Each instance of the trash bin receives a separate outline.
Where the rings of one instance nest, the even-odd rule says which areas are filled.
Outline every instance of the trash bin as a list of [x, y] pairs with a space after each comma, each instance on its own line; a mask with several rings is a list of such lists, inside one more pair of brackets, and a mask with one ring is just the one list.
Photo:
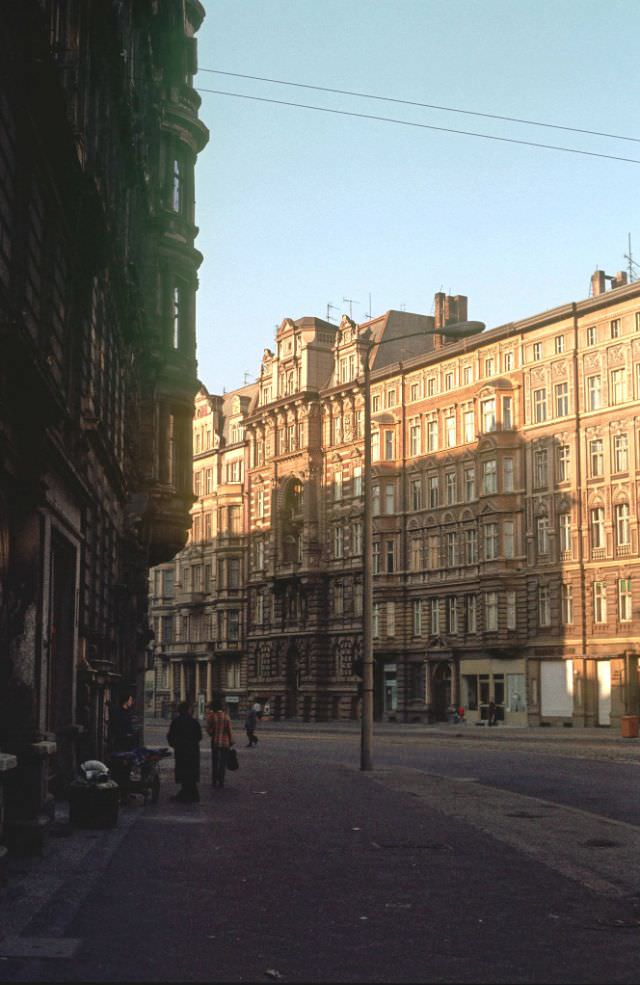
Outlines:
[[639, 715], [624, 715], [621, 719], [621, 736], [627, 738], [637, 738], [639, 734]]
[[118, 784], [111, 779], [99, 784], [88, 782], [82, 779], [77, 779], [70, 784], [69, 793], [69, 821], [73, 826], [85, 828], [110, 828], [117, 827], [120, 796], [120, 790]]

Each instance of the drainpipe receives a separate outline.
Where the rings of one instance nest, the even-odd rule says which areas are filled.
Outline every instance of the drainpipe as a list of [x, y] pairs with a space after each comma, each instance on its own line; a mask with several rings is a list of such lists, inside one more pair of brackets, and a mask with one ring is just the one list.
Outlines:
[[[587, 643], [587, 607], [586, 576], [584, 558], [584, 535], [582, 485], [582, 449], [578, 354], [579, 348], [579, 338], [577, 308], [575, 302], [572, 302], [572, 318], [574, 339], [573, 352], [573, 373], [575, 408], [575, 428], [576, 462], [575, 469], [577, 497], [578, 546], [579, 580], [579, 593], [581, 612], [581, 647], [584, 663], [586, 663]], [[586, 710], [588, 706], [587, 676], [586, 671], [583, 675], [582, 693], [581, 691], [583, 723], [586, 717]]]

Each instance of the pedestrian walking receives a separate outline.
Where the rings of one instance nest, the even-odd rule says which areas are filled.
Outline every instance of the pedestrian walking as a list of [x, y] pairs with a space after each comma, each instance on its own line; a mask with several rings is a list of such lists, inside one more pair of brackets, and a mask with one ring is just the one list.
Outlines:
[[495, 702], [493, 700], [489, 702], [488, 711], [488, 725], [493, 726], [497, 725], [497, 710]]
[[216, 697], [209, 706], [206, 722], [206, 729], [211, 739], [212, 786], [224, 787], [228, 755], [229, 750], [234, 744], [230, 717], [225, 708], [223, 700]]
[[182, 701], [179, 705], [179, 714], [172, 722], [167, 735], [167, 742], [174, 749], [175, 761], [175, 782], [181, 786], [180, 791], [170, 799], [183, 802], [195, 802], [199, 801], [198, 785], [200, 777], [200, 743], [202, 736], [201, 724], [192, 718], [192, 707], [188, 702]]
[[258, 739], [255, 733], [256, 727], [257, 727], [258, 713], [254, 704], [248, 711], [245, 722], [245, 728], [248, 739], [248, 748], [258, 744]]

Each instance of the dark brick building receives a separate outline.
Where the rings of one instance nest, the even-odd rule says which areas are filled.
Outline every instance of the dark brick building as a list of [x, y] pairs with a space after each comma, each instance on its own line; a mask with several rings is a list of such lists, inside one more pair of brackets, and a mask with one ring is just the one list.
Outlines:
[[57, 780], [68, 778], [78, 757], [104, 754], [109, 704], [120, 685], [139, 691], [148, 639], [146, 604], [148, 566], [170, 558], [184, 545], [191, 506], [191, 420], [196, 389], [195, 296], [200, 255], [194, 247], [194, 164], [209, 135], [198, 117], [199, 97], [191, 84], [196, 67], [196, 34], [205, 12], [198, 0], [7, 0], [0, 5], [0, 751], [19, 754], [22, 814], [36, 811], [48, 784], [34, 764], [51, 756]]

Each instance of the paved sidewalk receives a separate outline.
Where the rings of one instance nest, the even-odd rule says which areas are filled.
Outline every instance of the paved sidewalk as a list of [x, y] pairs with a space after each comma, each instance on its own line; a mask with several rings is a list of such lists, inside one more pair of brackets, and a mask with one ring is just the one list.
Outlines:
[[[294, 727], [263, 723], [258, 749], [240, 749], [241, 768], [221, 791], [210, 789], [208, 756], [203, 742], [202, 802], [196, 806], [170, 803], [172, 761], [164, 761], [161, 803], [126, 807], [114, 831], [64, 833], [63, 818], [42, 859], [15, 861], [12, 883], [0, 896], [0, 981], [106, 982], [119, 981], [285, 982], [602, 983], [635, 984], [640, 956], [640, 911], [636, 877], [640, 830], [624, 824], [607, 826], [566, 807], [546, 806], [532, 798], [399, 768], [363, 773], [352, 763], [353, 737], [342, 764], [327, 763], [311, 743], [291, 743]], [[587, 850], [583, 842], [615, 840], [618, 849]], [[148, 744], [162, 744], [164, 723], [148, 731]]]

